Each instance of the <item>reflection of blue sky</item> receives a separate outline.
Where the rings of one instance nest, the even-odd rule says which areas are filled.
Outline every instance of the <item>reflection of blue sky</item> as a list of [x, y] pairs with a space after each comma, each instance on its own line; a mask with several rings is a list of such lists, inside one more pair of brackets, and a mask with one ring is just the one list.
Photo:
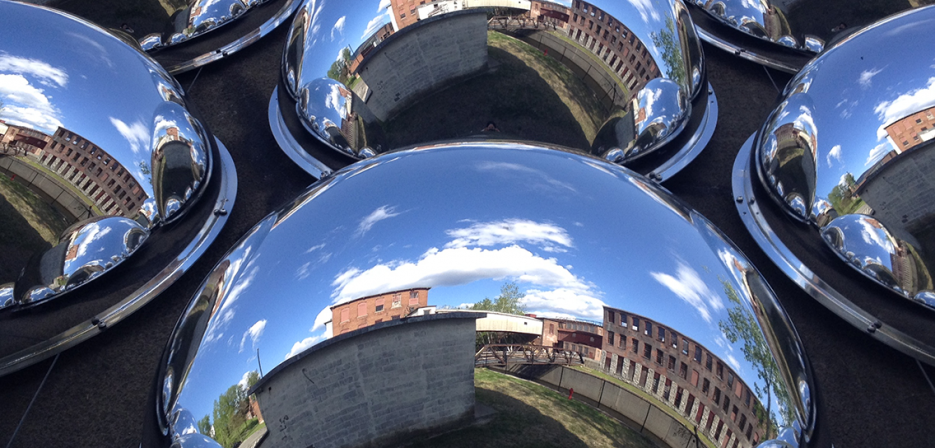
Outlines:
[[[215, 315], [187, 382], [199, 385], [183, 391], [183, 403], [198, 418], [211, 412], [211, 404], [227, 387], [240, 381], [244, 371], [257, 369], [256, 344], [266, 373], [287, 358], [328, 337], [324, 326], [333, 304], [369, 295], [414, 287], [430, 287], [429, 305], [455, 307], [497, 297], [504, 282], [513, 281], [526, 296], [523, 302], [529, 312], [544, 316], [567, 316], [601, 321], [603, 304], [650, 317], [700, 342], [743, 374], [754, 372], [732, 344], [715, 342], [723, 337], [717, 323], [726, 318], [726, 300], [720, 279], [735, 279], [705, 238], [699, 238], [697, 226], [630, 182], [619, 168], [606, 165], [605, 175], [595, 176], [594, 160], [557, 152], [526, 158], [531, 151], [473, 149], [395, 153], [371, 162], [370, 169], [340, 176], [298, 210], [291, 210], [252, 251], [229, 286], [230, 292]], [[263, 330], [254, 340], [254, 328], [263, 321]]]
[[[139, 179], [146, 182], [137, 168], [140, 162], [150, 163], [148, 148], [153, 132], [153, 111], [164, 99], [157, 86], [165, 81], [150, 73], [154, 63], [103, 30], [86, 29], [69, 19], [14, 4], [5, 4], [4, 13], [17, 14], [20, 20], [6, 21], [3, 35], [10, 37], [0, 52], [0, 97], [6, 105], [1, 118], [12, 124], [23, 125], [51, 135], [60, 126], [75, 132], [113, 155]], [[35, 32], [36, 23], [47, 24], [42, 33]], [[73, 42], [66, 49], [61, 42]], [[144, 185], [151, 197], [151, 187]]]
[[[856, 35], [845, 44], [831, 49], [812, 65], [819, 70], [814, 73], [803, 72], [801, 76], [811, 83], [805, 89], [816, 107], [814, 117], [819, 141], [817, 194], [826, 198], [844, 174], [850, 172], [857, 178], [896, 147], [889, 141], [885, 127], [906, 116], [935, 105], [935, 79], [927, 63], [918, 64], [915, 48], [935, 43], [929, 32], [935, 25], [931, 19], [923, 19], [921, 23], [901, 30], [906, 34], [896, 37], [892, 29], [882, 33]], [[914, 47], [907, 47], [900, 42], [914, 42]], [[891, 23], [882, 25], [883, 29], [892, 28]], [[902, 61], [895, 65], [887, 61]]]

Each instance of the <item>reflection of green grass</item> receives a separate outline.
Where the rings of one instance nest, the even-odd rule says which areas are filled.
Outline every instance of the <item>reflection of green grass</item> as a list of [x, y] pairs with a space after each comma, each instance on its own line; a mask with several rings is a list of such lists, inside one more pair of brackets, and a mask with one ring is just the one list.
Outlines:
[[[12, 180], [5, 175], [0, 175], [0, 193], [10, 204], [29, 224], [40, 236], [44, 240], [53, 246], [57, 244], [61, 233], [67, 228], [68, 224], [64, 217], [50, 205], [44, 202], [37, 194], [26, 187]], [[8, 231], [13, 231], [4, 224], [3, 228]]]
[[[600, 378], [617, 385], [635, 394], [677, 420], [684, 426], [689, 429], [695, 428], [696, 424], [690, 421], [656, 397], [647, 393], [643, 389], [639, 388], [607, 374], [600, 370], [595, 369], [583, 366], [576, 366], [574, 368]], [[699, 431], [700, 438], [705, 445], [711, 448], [716, 448], [715, 444], [709, 440], [706, 434], [702, 434], [703, 431]], [[685, 396], [682, 398], [687, 400], [687, 391]], [[674, 389], [671, 393], [675, 393]]]
[[650, 441], [595, 408], [575, 400], [570, 400], [552, 390], [540, 385], [486, 369], [474, 369], [476, 401], [497, 411], [491, 422], [480, 426], [474, 426], [442, 435], [427, 441], [417, 441], [414, 446], [474, 447], [478, 446], [579, 447], [620, 447], [649, 448], [654, 446]]
[[522, 41], [495, 31], [488, 31], [488, 46], [501, 49], [516, 57], [537, 73], [559, 97], [575, 118], [581, 127], [587, 139], [593, 141], [598, 129], [602, 125], [607, 112], [598, 102], [595, 96], [573, 73], [570, 69], [551, 57], [544, 55], [542, 51]]
[[27, 164], [33, 168], [45, 174], [54, 179], [59, 180], [56, 184], [69, 190], [87, 206], [91, 207], [93, 214], [99, 216], [104, 214], [92, 200], [82, 191], [75, 186], [68, 182], [63, 180], [60, 174], [56, 173], [42, 165], [27, 158], [22, 158], [18, 160]]
[[550, 34], [564, 41], [571, 46], [579, 49], [595, 62], [597, 66], [602, 68], [624, 93], [624, 97], [629, 96], [629, 89], [624, 85], [622, 80], [618, 74], [612, 71], [608, 64], [591, 51], [563, 33], [555, 31], [549, 31]]

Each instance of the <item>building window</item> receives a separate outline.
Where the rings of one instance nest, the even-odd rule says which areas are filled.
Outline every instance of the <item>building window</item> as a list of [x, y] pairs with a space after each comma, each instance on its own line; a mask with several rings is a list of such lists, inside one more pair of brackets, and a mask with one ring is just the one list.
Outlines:
[[734, 378], [734, 377], [733, 373], [729, 372], [728, 373], [728, 379], [727, 384], [729, 388], [733, 386]]
[[379, 313], [383, 311], [384, 309], [385, 298], [380, 298], [376, 300], [375, 305], [375, 312]]
[[674, 372], [675, 367], [676, 359], [675, 357], [670, 355], [668, 361], [667, 369], [669, 370], [673, 370]]
[[392, 308], [396, 308], [401, 307], [401, 293], [395, 293], [393, 297]]
[[639, 331], [640, 322], [639, 318], [634, 317], [632, 320], [632, 325], [631, 329], [634, 331]]
[[683, 336], [682, 341], [682, 354], [684, 355], [688, 355], [689, 353], [689, 341], [685, 338]]
[[714, 392], [713, 400], [716, 406], [720, 404], [721, 395], [721, 392], [719, 388], [715, 387]]
[[660, 380], [660, 374], [655, 372], [654, 376], [652, 388], [652, 393], [657, 393]]
[[702, 383], [702, 391], [706, 396], [708, 392], [710, 387], [710, 381], [706, 378], [705, 378]]
[[357, 314], [358, 318], [367, 316], [367, 309], [366, 302], [362, 302], [358, 304], [357, 309]]
[[644, 343], [643, 357], [648, 359], [651, 357], [652, 351], [652, 347], [649, 343]]
[[674, 403], [674, 406], [677, 410], [680, 406], [683, 395], [683, 390], [681, 387], [677, 387], [677, 391]]
[[687, 379], [687, 373], [688, 367], [683, 361], [680, 365], [679, 374], [680, 378]]
[[660, 365], [662, 365], [663, 361], [663, 354], [662, 350], [658, 349], [656, 349], [656, 363]]
[[550, 323], [549, 326], [549, 333], [550, 335], [554, 335], [555, 325], [554, 323]]
[[644, 331], [644, 335], [650, 336], [651, 338], [652, 334], [652, 323], [648, 321], [645, 324]]
[[665, 386], [663, 394], [663, 399], [664, 401], [668, 401], [670, 393], [671, 385], [671, 379], [667, 378], [665, 382]]
[[349, 310], [348, 308], [344, 308], [341, 312], [341, 322], [348, 322], [349, 320]]
[[[741, 430], [742, 431], [745, 426], [746, 428], [746, 416], [741, 414], [739, 426]], [[736, 412], [736, 406], [735, 408], [735, 414]]]
[[714, 439], [717, 440], [720, 438], [721, 432], [723, 428], [723, 421], [719, 421], [715, 432]]
[[638, 353], [639, 351], [639, 341], [636, 339], [631, 339], [632, 346], [631, 344], [632, 352], [634, 353]]
[[698, 411], [697, 412], [695, 418], [696, 423], [700, 423], [703, 416], [703, 413], [705, 408], [703, 404], [699, 403]]
[[665, 329], [662, 327], [657, 327], [657, 339], [662, 342], [665, 342]]
[[730, 408], [730, 400], [727, 393], [726, 395], [725, 393], [723, 404], [723, 409], [726, 414]]
[[712, 369], [712, 355], [709, 353], [707, 353], [706, 356], [705, 366], [706, 370], [710, 372]]
[[677, 349], [678, 347], [677, 343], [678, 339], [678, 334], [674, 332], [670, 332], [671, 340], [671, 346], [673, 349]]
[[693, 369], [692, 372], [691, 380], [691, 384], [696, 387], [698, 386], [698, 383], [700, 376], [698, 371]]
[[611, 346], [615, 345], [614, 344], [614, 336], [615, 336], [614, 332], [610, 331], [608, 333], [608, 341]]
[[694, 354], [693, 361], [698, 362], [700, 363], [702, 356], [702, 351], [700, 347], [696, 345]]
[[619, 315], [619, 319], [618, 324], [626, 328], [627, 316], [627, 315], [622, 313]]
[[716, 375], [719, 379], [723, 380], [723, 365], [719, 360], [717, 363], [716, 371]]
[[688, 397], [686, 405], [686, 414], [689, 415], [694, 404], [695, 398], [692, 394], [689, 394]]

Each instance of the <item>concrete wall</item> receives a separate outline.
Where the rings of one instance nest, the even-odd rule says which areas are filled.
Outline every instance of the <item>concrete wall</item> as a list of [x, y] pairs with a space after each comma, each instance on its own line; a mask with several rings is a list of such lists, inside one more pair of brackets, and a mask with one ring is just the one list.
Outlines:
[[32, 184], [30, 189], [40, 191], [49, 197], [53, 206], [71, 220], [85, 219], [90, 217], [88, 210], [89, 206], [76, 195], [73, 191], [62, 185], [55, 179], [39, 171], [35, 168], [12, 157], [0, 157], [0, 170], [17, 175], [16, 182]]
[[532, 379], [566, 393], [572, 388], [576, 397], [583, 397], [591, 401], [601, 409], [630, 421], [641, 434], [652, 436], [656, 441], [674, 448], [684, 448], [693, 438], [693, 428], [688, 428], [654, 404], [625, 388], [579, 370], [562, 366], [514, 366], [509, 370], [515, 374]]
[[419, 94], [443, 87], [445, 83], [459, 77], [469, 75], [484, 69], [487, 63], [487, 29], [485, 12], [477, 10], [465, 10], [425, 20], [399, 30], [381, 43], [360, 65], [359, 74], [370, 88], [370, 95], [366, 100], [367, 107], [378, 119], [385, 121], [401, 108], [418, 99]]
[[288, 360], [263, 377], [253, 389], [270, 433], [265, 445], [288, 447], [362, 447], [392, 445], [418, 434], [439, 431], [459, 426], [473, 419], [475, 401], [473, 371], [476, 314], [446, 313], [385, 322], [333, 338]]

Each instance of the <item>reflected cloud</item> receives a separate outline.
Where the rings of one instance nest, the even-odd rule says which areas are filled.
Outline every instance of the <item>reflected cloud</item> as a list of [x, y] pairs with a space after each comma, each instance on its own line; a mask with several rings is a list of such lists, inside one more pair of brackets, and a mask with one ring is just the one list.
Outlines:
[[325, 333], [320, 335], [314, 336], [306, 338], [301, 341], [295, 343], [292, 347], [290, 351], [286, 354], [285, 359], [290, 358], [298, 354], [311, 347], [322, 340], [326, 339], [327, 335]]
[[[861, 234], [863, 241], [867, 244], [882, 248], [888, 253], [895, 253], [895, 247], [886, 235], [884, 230], [880, 227], [876, 226], [867, 219], [860, 219], [859, 221], [861, 225]], [[878, 258], [877, 261], [882, 264]]]
[[572, 239], [563, 228], [550, 224], [518, 219], [510, 219], [502, 221], [475, 224], [470, 227], [462, 229], [449, 230], [445, 234], [456, 239], [446, 244], [444, 248], [457, 248], [469, 246], [489, 246], [511, 244], [523, 241], [544, 246], [543, 250], [547, 252], [566, 252], [566, 250], [549, 243], [553, 243], [570, 248], [573, 247]]
[[366, 39], [373, 34], [380, 28], [385, 24], [388, 23], [391, 17], [390, 9], [386, 9], [379, 15], [375, 17], [369, 21], [367, 27], [361, 37], [361, 39]]
[[874, 147], [869, 154], [865, 164], [867, 166], [875, 163], [879, 160], [891, 150], [891, 144], [888, 142], [884, 142]]
[[858, 78], [858, 82], [862, 89], [869, 89], [872, 85], [872, 80], [877, 74], [881, 73], [883, 69], [876, 69], [872, 70], [866, 70], [862, 71]]
[[841, 145], [835, 145], [828, 154], [826, 158], [827, 163], [830, 168], [832, 165], [832, 158], [843, 164], [841, 150], [842, 150]]
[[377, 222], [397, 216], [401, 213], [396, 213], [394, 207], [384, 205], [378, 208], [360, 222], [355, 235], [359, 237], [367, 233]]
[[571, 185], [567, 183], [559, 181], [542, 171], [519, 164], [506, 162], [480, 162], [475, 166], [479, 171], [498, 172], [530, 174], [539, 178], [551, 187], [555, 187], [571, 191], [576, 192], [575, 188]]
[[587, 290], [582, 291], [565, 288], [558, 288], [553, 290], [545, 291], [534, 289], [527, 290], [521, 302], [527, 311], [542, 317], [565, 318], [584, 318], [599, 322], [603, 316], [603, 308], [606, 304], [601, 299], [596, 297]]
[[54, 107], [43, 89], [35, 88], [23, 75], [15, 74], [0, 74], [0, 98], [3, 98], [7, 112], [5, 116], [10, 117], [6, 121], [11, 124], [23, 126], [42, 131], [48, 134], [53, 134], [57, 128], [62, 126], [59, 116], [59, 110]]
[[343, 31], [346, 19], [346, 16], [343, 16], [337, 20], [333, 27], [331, 31], [331, 40], [334, 41], [336, 37], [336, 33], [339, 35], [343, 35]]
[[[150, 141], [150, 131], [141, 121], [137, 121], [129, 125], [123, 121], [110, 116], [110, 120], [117, 130], [128, 142], [133, 153], [138, 155], [142, 149], [149, 149], [148, 144]], [[175, 127], [175, 123], [171, 122], [171, 127]], [[161, 126], [165, 122], [156, 125]]]
[[243, 335], [242, 340], [240, 344], [240, 348], [239, 352], [243, 352], [245, 343], [248, 338], [252, 341], [252, 345], [255, 347], [267, 324], [267, 320], [264, 319], [257, 322], [246, 331]]
[[0, 72], [5, 72], [13, 74], [30, 75], [39, 78], [40, 83], [47, 85], [54, 83], [61, 87], [65, 87], [68, 82], [68, 75], [64, 70], [53, 67], [47, 63], [36, 59], [29, 59], [10, 55], [6, 52], [0, 51]]
[[675, 276], [663, 273], [651, 272], [653, 278], [697, 310], [703, 319], [710, 323], [712, 319], [711, 310], [715, 311], [724, 308], [723, 302], [719, 296], [711, 290], [694, 269], [679, 260]]
[[882, 121], [881, 125], [877, 131], [878, 141], [884, 139], [887, 135], [885, 128], [896, 121], [907, 116], [925, 109], [935, 106], [935, 76], [928, 79], [926, 87], [914, 90], [908, 93], [900, 95], [893, 101], [885, 101], [874, 107], [874, 110]]
[[657, 11], [657, 7], [653, 5], [651, 0], [628, 0], [638, 11], [643, 22], [648, 22], [651, 17], [653, 21], [660, 21], [660, 16]]

